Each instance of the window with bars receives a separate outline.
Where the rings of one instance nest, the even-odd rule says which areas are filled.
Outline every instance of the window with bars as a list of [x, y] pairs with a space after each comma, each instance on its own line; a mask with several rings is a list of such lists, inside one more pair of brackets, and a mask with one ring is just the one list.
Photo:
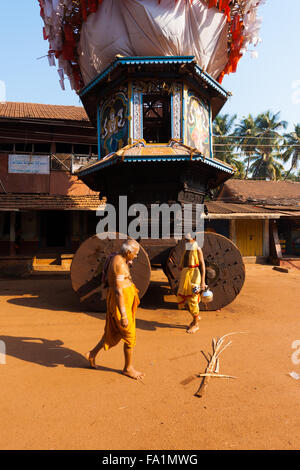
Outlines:
[[61, 142], [52, 143], [50, 142], [37, 142], [1, 143], [0, 141], [0, 153], [19, 154], [46, 155], [50, 155], [50, 169], [56, 171], [68, 171], [72, 172], [84, 165], [92, 161], [96, 161], [98, 157], [98, 149], [97, 145], [83, 144], [77, 144]]

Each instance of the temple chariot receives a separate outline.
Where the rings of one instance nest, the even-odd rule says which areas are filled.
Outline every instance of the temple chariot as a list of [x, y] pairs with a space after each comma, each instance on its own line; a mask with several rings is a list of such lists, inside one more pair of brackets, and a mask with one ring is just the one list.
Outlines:
[[[222, 86], [223, 75], [236, 72], [238, 62], [249, 46], [257, 44], [260, 21], [257, 16], [257, 7], [264, 2], [257, 0], [39, 0], [44, 25], [44, 38], [49, 40], [49, 63], [58, 65], [61, 87], [66, 77], [79, 96], [90, 120], [98, 131], [98, 160], [77, 170], [78, 177], [93, 190], [100, 191], [100, 197], [116, 208], [117, 229], [108, 236], [94, 236], [84, 241], [74, 256], [71, 268], [72, 285], [86, 309], [100, 311], [105, 308], [106, 289], [101, 284], [102, 270], [108, 254], [117, 250], [127, 234], [122, 223], [128, 206], [148, 208], [150, 214], [138, 239], [141, 247], [138, 258], [132, 268], [132, 275], [142, 297], [148, 289], [152, 266], [161, 266], [167, 277], [172, 292], [176, 293], [179, 277], [179, 262], [184, 244], [176, 232], [176, 214], [170, 217], [170, 232], [168, 237], [163, 236], [164, 219], [150, 211], [153, 206], [174, 205], [184, 213], [184, 208], [189, 206], [191, 226], [195, 227], [200, 206], [205, 215], [205, 197], [234, 175], [234, 168], [216, 158], [213, 153], [212, 122], [231, 95]], [[205, 308], [215, 310], [231, 303], [243, 287], [245, 272], [242, 257], [237, 247], [228, 239], [218, 234], [203, 231], [203, 250], [207, 271], [206, 282], [214, 293], [214, 301]], [[158, 237], [150, 237], [153, 220], [158, 228]], [[126, 206], [119, 205], [126, 198]]]

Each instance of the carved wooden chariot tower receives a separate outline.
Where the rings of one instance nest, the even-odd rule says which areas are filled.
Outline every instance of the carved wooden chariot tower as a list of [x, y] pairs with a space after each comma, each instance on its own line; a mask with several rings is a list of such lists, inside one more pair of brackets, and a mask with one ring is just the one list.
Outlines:
[[119, 194], [127, 194], [130, 203], [136, 202], [151, 203], [156, 202], [195, 202], [202, 203], [206, 193], [232, 176], [234, 172], [230, 166], [212, 157], [212, 121], [226, 101], [229, 95], [223, 88], [197, 65], [193, 57], [127, 57], [117, 59], [102, 73], [80, 92], [80, 96], [91, 122], [97, 125], [99, 161], [94, 164], [80, 170], [77, 174], [93, 189], [98, 190], [114, 203]]
[[[233, 167], [213, 157], [212, 142], [212, 121], [225, 103], [229, 95], [219, 84], [197, 65], [193, 57], [118, 57], [113, 63], [82, 90], [80, 96], [90, 120], [97, 127], [99, 158], [97, 162], [79, 169], [76, 174], [92, 189], [97, 191], [119, 210], [119, 195], [127, 196], [127, 204], [141, 203], [147, 207], [153, 204], [188, 204], [192, 209], [192, 218], [194, 222], [196, 204], [203, 204], [206, 195], [233, 175]], [[220, 235], [205, 232], [203, 249], [207, 267], [207, 282], [214, 291], [214, 300], [208, 308], [213, 310], [225, 305], [234, 299], [244, 283], [244, 268], [241, 256], [234, 244]], [[105, 291], [98, 290], [102, 268], [108, 253], [117, 249], [123, 240], [100, 240], [96, 235], [83, 243], [75, 255], [71, 269], [73, 287], [87, 307], [97, 310], [105, 308]], [[183, 242], [177, 242], [172, 233], [168, 239], [151, 239], [150, 228], [147, 237], [138, 239], [141, 246], [140, 254], [132, 269], [132, 274], [142, 297], [149, 286], [151, 265], [161, 265], [168, 279], [172, 290], [175, 294], [179, 277], [178, 263], [183, 247]]]

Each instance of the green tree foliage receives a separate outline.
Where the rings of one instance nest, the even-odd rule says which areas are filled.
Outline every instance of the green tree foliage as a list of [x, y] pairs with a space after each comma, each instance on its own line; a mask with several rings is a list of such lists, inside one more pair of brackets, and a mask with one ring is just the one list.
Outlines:
[[280, 179], [284, 168], [280, 160], [282, 160], [282, 155], [280, 151], [280, 145], [283, 140], [280, 131], [287, 127], [287, 121], [280, 121], [280, 112], [274, 114], [270, 111], [258, 115], [255, 121], [256, 121], [258, 142], [256, 155], [252, 157], [253, 162], [250, 168], [253, 177], [273, 180]]
[[[296, 174], [300, 159], [300, 124], [295, 125], [294, 131], [289, 133], [283, 133], [287, 126], [287, 122], [280, 119], [280, 112], [274, 113], [267, 111], [255, 117], [250, 114], [246, 117], [243, 117], [238, 123], [236, 115], [231, 116], [227, 114], [217, 116], [213, 124], [214, 142], [214, 156], [219, 159], [233, 166], [236, 170], [235, 177], [239, 178], [268, 179], [272, 180], [285, 179], [291, 179], [295, 180], [300, 176]], [[290, 167], [287, 172], [283, 164], [290, 162]]]
[[257, 140], [258, 130], [255, 118], [250, 114], [247, 117], [242, 119], [238, 125], [237, 123], [234, 133], [235, 138], [236, 136], [236, 143], [237, 149], [241, 150], [241, 156], [246, 164], [245, 174], [244, 178], [247, 179], [249, 173], [250, 163], [252, 159], [256, 153], [256, 146]]
[[284, 150], [283, 157], [284, 162], [290, 161], [290, 167], [285, 176], [285, 180], [291, 178], [294, 176], [291, 170], [297, 170], [300, 159], [300, 124], [297, 124], [292, 132], [284, 134], [284, 141], [283, 146]]
[[236, 144], [233, 131], [234, 127], [234, 123], [236, 119], [236, 115], [230, 116], [227, 114], [223, 114], [225, 115], [220, 115], [215, 118], [213, 126], [214, 142], [214, 153], [215, 157], [227, 163], [232, 166], [236, 170], [235, 177], [242, 178], [244, 177], [244, 164], [242, 160], [236, 157], [235, 152]]

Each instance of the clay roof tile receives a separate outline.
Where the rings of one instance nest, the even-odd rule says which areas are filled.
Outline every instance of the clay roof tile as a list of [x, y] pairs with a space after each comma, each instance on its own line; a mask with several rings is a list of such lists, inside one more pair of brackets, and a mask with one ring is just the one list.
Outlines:
[[88, 117], [83, 107], [77, 106], [73, 106], [51, 105], [35, 103], [9, 102], [0, 103], [0, 118], [16, 118], [39, 119], [55, 119], [60, 120], [83, 121], [89, 122]]

